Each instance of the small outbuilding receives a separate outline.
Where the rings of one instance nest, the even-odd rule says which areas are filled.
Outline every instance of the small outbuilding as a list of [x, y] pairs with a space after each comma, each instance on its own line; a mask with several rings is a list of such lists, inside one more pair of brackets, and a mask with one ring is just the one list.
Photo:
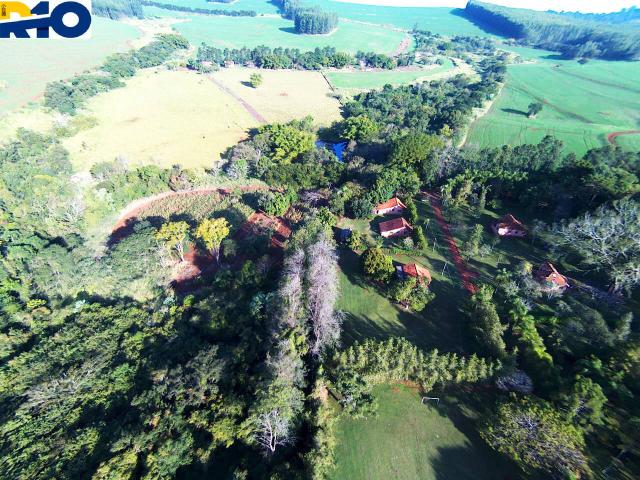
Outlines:
[[376, 205], [373, 210], [373, 213], [378, 215], [397, 214], [401, 214], [406, 208], [399, 198], [394, 197], [389, 200], [380, 204]]
[[502, 237], [522, 237], [526, 236], [527, 232], [526, 227], [518, 220], [511, 214], [507, 214], [501, 219], [497, 222], [492, 225], [492, 229], [495, 234]]
[[548, 291], [561, 292], [565, 290], [569, 285], [566, 277], [559, 273], [557, 269], [549, 262], [544, 262], [535, 273], [535, 277], [542, 286], [543, 290]]
[[395, 268], [398, 275], [401, 279], [406, 279], [407, 277], [411, 277], [415, 278], [422, 284], [428, 285], [431, 283], [432, 279], [431, 275], [428, 269], [416, 263], [411, 263], [409, 264], [399, 265]]
[[392, 220], [387, 221], [379, 223], [380, 234], [385, 238], [406, 236], [411, 234], [414, 228], [403, 218], [397, 218]]

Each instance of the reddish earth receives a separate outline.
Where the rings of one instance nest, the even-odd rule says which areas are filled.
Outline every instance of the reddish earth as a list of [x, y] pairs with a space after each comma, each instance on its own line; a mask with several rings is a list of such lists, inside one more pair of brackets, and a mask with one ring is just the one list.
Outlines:
[[614, 132], [608, 135], [607, 136], [607, 140], [610, 144], [614, 145], [618, 144], [616, 142], [616, 138], [620, 136], [627, 135], [629, 135], [640, 134], [640, 130], [633, 130], [629, 131], [622, 131]]
[[476, 273], [471, 270], [463, 259], [459, 249], [455, 240], [451, 234], [449, 225], [444, 217], [441, 208], [441, 199], [437, 194], [431, 193], [425, 193], [430, 202], [438, 224], [444, 236], [455, 267], [461, 280], [463, 287], [471, 294], [476, 293], [477, 288], [472, 281], [476, 276]]

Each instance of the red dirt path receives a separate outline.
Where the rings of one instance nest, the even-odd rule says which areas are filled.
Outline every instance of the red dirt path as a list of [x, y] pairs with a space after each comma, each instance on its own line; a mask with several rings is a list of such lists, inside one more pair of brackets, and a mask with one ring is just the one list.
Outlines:
[[617, 145], [616, 140], [617, 137], [625, 135], [629, 135], [640, 134], [640, 130], [632, 130], [630, 131], [622, 131], [614, 132], [608, 135], [607, 136], [607, 140], [610, 144], [615, 145]]
[[449, 226], [441, 210], [441, 201], [438, 195], [431, 193], [424, 193], [430, 202], [438, 224], [444, 236], [454, 264], [462, 283], [462, 286], [471, 294], [476, 293], [477, 288], [471, 280], [476, 277], [476, 273], [470, 269], [462, 257], [455, 240], [451, 234]]
[[263, 124], [269, 123], [268, 122], [265, 117], [264, 117], [250, 104], [232, 91], [226, 86], [218, 80], [213, 77], [214, 76], [208, 75], [209, 78], [216, 86], [229, 95], [242, 105], [245, 110], [257, 121]]

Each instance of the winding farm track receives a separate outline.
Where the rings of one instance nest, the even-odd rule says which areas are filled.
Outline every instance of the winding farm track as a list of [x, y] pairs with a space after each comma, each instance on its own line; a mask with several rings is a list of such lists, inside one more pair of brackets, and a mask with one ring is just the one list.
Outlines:
[[452, 259], [461, 281], [463, 288], [473, 295], [477, 290], [477, 286], [471, 281], [476, 277], [476, 273], [472, 271], [463, 259], [457, 244], [450, 231], [449, 225], [444, 216], [441, 209], [441, 199], [437, 194], [426, 192], [424, 194], [430, 202], [438, 224], [445, 238]]
[[607, 135], [607, 141], [612, 145], [617, 145], [616, 138], [621, 136], [628, 135], [633, 135], [640, 134], [640, 130], [631, 130], [629, 131], [620, 131], [611, 133]]
[[242, 105], [245, 110], [257, 121], [262, 124], [268, 123], [267, 119], [260, 114], [255, 108], [241, 97], [236, 94], [225, 85], [211, 75], [208, 75], [208, 78], [220, 89], [229, 95]]
[[393, 57], [399, 56], [407, 52], [408, 51], [411, 44], [411, 38], [408, 34], [405, 37], [398, 46], [391, 56], [395, 56]]

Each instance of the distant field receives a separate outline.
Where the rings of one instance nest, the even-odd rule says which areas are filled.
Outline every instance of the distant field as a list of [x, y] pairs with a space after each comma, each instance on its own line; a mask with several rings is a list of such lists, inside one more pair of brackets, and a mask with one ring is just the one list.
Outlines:
[[436, 65], [424, 69], [414, 70], [378, 71], [345, 71], [341, 72], [335, 71], [326, 72], [325, 75], [334, 88], [338, 89], [353, 90], [366, 90], [382, 88], [385, 84], [398, 85], [410, 84], [452, 76], [461, 73], [466, 73], [470, 74], [474, 72], [468, 67], [455, 68], [450, 59], [445, 59], [445, 65]]
[[[509, 66], [506, 85], [488, 113], [472, 125], [466, 146], [480, 147], [537, 142], [546, 134], [552, 134], [564, 141], [567, 150], [580, 155], [589, 149], [606, 145], [606, 135], [616, 131], [636, 130], [640, 128], [640, 85], [637, 81], [640, 76], [640, 64], [636, 62], [618, 62], [592, 61], [585, 65], [557, 59], [551, 53], [529, 49], [514, 49], [532, 63]], [[527, 119], [526, 114], [529, 103], [539, 101], [545, 104], [543, 111], [534, 119]], [[619, 137], [619, 145], [632, 148], [639, 143], [635, 136]]]
[[168, 15], [190, 19], [174, 26], [182, 34], [195, 46], [203, 42], [220, 47], [235, 48], [248, 47], [252, 48], [261, 45], [273, 47], [298, 48], [302, 50], [311, 50], [317, 47], [332, 46], [340, 50], [355, 53], [359, 50], [391, 53], [395, 51], [405, 36], [403, 32], [384, 27], [346, 21], [341, 22], [335, 32], [327, 35], [300, 35], [295, 33], [292, 22], [277, 15], [272, 16], [242, 17], [187, 15], [156, 8], [146, 8], [150, 14]]
[[[77, 169], [82, 170], [97, 162], [113, 160], [118, 155], [124, 155], [131, 164], [155, 164], [165, 167], [178, 164], [188, 167], [210, 167], [227, 148], [234, 145], [245, 136], [248, 129], [260, 125], [237, 100], [219, 88], [206, 76], [186, 71], [147, 70], [139, 73], [127, 82], [126, 87], [99, 95], [89, 101], [87, 114], [97, 119], [97, 126], [81, 132], [63, 142], [71, 153], [72, 162]], [[251, 70], [238, 68], [225, 70], [214, 74], [224, 85], [249, 103], [269, 121], [286, 121], [312, 113], [321, 124], [339, 118], [338, 101], [328, 97], [329, 87], [318, 72], [263, 71], [264, 83], [257, 91], [240, 83], [249, 79]]]
[[87, 40], [72, 40], [58, 39], [50, 41], [16, 40], [0, 42], [0, 58], [2, 58], [2, 67], [0, 71], [0, 83], [4, 84], [6, 88], [0, 88], [0, 112], [11, 110], [40, 99], [48, 82], [65, 78], [99, 65], [108, 54], [129, 49], [131, 42], [140, 36], [139, 30], [130, 25], [94, 16], [92, 24], [92, 38]]
[[336, 453], [337, 467], [330, 478], [337, 480], [347, 479], [352, 480], [492, 480], [515, 479], [520, 477], [480, 440], [469, 425], [454, 408], [450, 408], [446, 399], [439, 405], [422, 405], [417, 391], [401, 385], [380, 385], [373, 391], [379, 403], [378, 415], [364, 419], [342, 418], [338, 426], [338, 443]]
[[[305, 0], [305, 4], [322, 6], [326, 10], [336, 12], [340, 17], [358, 21], [387, 25], [391, 25], [408, 30], [412, 29], [416, 24], [422, 29], [445, 35], [489, 36], [486, 32], [464, 18], [456, 14], [457, 9], [445, 8], [389, 7], [347, 3], [329, 0]], [[260, 14], [277, 14], [278, 10], [275, 5], [267, 0], [238, 0], [232, 4], [212, 3], [207, 3], [202, 0], [172, 0], [168, 3], [196, 8], [222, 9], [229, 10], [253, 10]], [[144, 9], [150, 11], [153, 9]]]

